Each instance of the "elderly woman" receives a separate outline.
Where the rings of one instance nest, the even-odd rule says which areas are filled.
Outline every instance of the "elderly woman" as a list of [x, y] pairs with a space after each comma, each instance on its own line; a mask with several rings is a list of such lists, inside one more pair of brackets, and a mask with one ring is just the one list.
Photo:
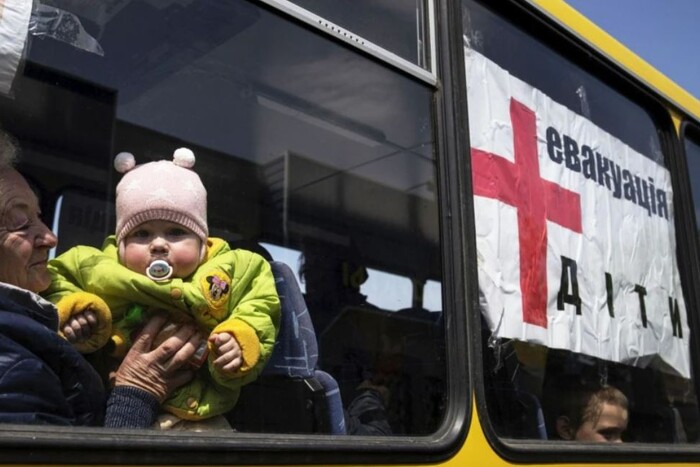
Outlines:
[[48, 288], [51, 281], [47, 268], [48, 251], [56, 245], [56, 237], [40, 219], [38, 200], [26, 181], [12, 166], [16, 152], [16, 146], [11, 137], [0, 129], [0, 395], [0, 423], [37, 423], [71, 425], [96, 425], [104, 423], [107, 427], [149, 427], [155, 419], [160, 404], [171, 391], [191, 378], [191, 371], [180, 369], [194, 353], [200, 338], [192, 327], [184, 326], [155, 349], [151, 350], [151, 345], [157, 333], [165, 323], [165, 318], [157, 317], [150, 321], [112, 379], [114, 386], [105, 404], [105, 393], [99, 376], [75, 349], [57, 334], [58, 318], [55, 308], [36, 294]]

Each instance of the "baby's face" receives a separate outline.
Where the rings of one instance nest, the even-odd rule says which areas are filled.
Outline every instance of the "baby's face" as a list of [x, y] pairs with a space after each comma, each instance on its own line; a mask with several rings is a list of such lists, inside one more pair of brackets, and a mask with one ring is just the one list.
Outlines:
[[124, 239], [124, 251], [121, 260], [124, 265], [131, 270], [145, 275], [147, 267], [155, 260], [165, 260], [173, 269], [173, 277], [185, 278], [195, 271], [200, 262], [201, 241], [194, 233], [182, 225], [167, 221], [153, 220], [141, 224], [132, 230]]

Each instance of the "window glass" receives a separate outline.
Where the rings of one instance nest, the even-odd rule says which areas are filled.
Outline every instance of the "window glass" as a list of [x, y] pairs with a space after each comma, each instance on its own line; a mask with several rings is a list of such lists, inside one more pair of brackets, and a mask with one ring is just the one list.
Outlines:
[[438, 312], [442, 310], [442, 285], [440, 281], [428, 280], [425, 284], [423, 291], [423, 308], [424, 308], [433, 312]]
[[399, 2], [388, 0], [361, 0], [355, 1], [347, 0], [332, 2], [321, 0], [293, 0], [294, 3], [327, 20], [340, 26], [363, 38], [368, 40], [410, 62], [427, 69], [429, 68], [429, 39], [427, 31], [427, 0], [416, 0]]
[[696, 223], [699, 233], [700, 231], [700, 212], [698, 211], [700, 204], [700, 141], [693, 132], [687, 130], [684, 140], [687, 164], [689, 173], [694, 204], [696, 206], [695, 215]]
[[[287, 264], [300, 285], [301, 311], [307, 309], [316, 333], [297, 346], [319, 349], [317, 355], [305, 355], [307, 365], [328, 372], [339, 383], [348, 434], [425, 435], [435, 432], [443, 415], [445, 370], [441, 328], [434, 323], [414, 320], [393, 311], [411, 305], [413, 277], [441, 280], [432, 89], [273, 10], [245, 1], [176, 0], [159, 2], [137, 0], [89, 4], [66, 0], [53, 0], [47, 7], [69, 19], [76, 36], [29, 36], [26, 65], [19, 70], [11, 96], [0, 96], [0, 124], [19, 139], [24, 155], [20, 167], [42, 191], [42, 210], [59, 232], [58, 255], [78, 242], [98, 247], [115, 228], [114, 191], [121, 177], [113, 168], [114, 155], [124, 150], [133, 153], [137, 164], [171, 158], [175, 148], [190, 147], [196, 156], [195, 169], [208, 191], [208, 231], [234, 248], [244, 248]], [[331, 416], [318, 386], [285, 380], [282, 387], [264, 375], [242, 389], [240, 402], [226, 417], [238, 432], [329, 434], [343, 409]], [[404, 39], [410, 10], [413, 55], [416, 47], [415, 4], [397, 8], [394, 17], [400, 18]], [[361, 291], [362, 280], [343, 281], [359, 272], [367, 273], [369, 291]], [[392, 8], [388, 1], [376, 7], [365, 1], [365, 12]], [[393, 275], [368, 268], [379, 264]]]
[[[570, 62], [564, 60], [547, 45], [532, 39], [528, 32], [512, 27], [479, 5], [475, 5], [464, 12], [465, 40], [471, 49], [480, 52], [520, 79], [545, 92], [554, 100], [571, 110], [593, 121], [598, 126], [622, 140], [637, 151], [662, 164], [663, 159], [656, 127], [646, 111], [633, 101], [626, 98], [605, 84], [602, 80]], [[501, 40], [510, 44], [522, 44], [517, 47], [504, 47]], [[521, 52], [527, 48], [527, 55]]]
[[[659, 131], [650, 111], [587, 70], [597, 68], [594, 62], [575, 63], [535, 37], [534, 28], [519, 27], [475, 1], [463, 0], [465, 55], [477, 241], [486, 403], [496, 433], [506, 438], [646, 442], [696, 442], [698, 435], [698, 406], [691, 371], [688, 321], [678, 267], [671, 178], [660, 149]], [[611, 424], [602, 430], [600, 420]]]
[[396, 310], [411, 307], [412, 289], [412, 285], [410, 279], [408, 278], [374, 269], [367, 268], [367, 279], [362, 285], [360, 290], [367, 296], [368, 302], [372, 303], [382, 308], [390, 310]]

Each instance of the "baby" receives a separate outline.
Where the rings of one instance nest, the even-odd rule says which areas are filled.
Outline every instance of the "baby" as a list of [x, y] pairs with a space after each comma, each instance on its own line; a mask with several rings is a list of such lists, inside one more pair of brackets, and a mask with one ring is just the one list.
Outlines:
[[207, 361], [208, 371], [199, 371], [193, 380], [173, 393], [162, 408], [182, 420], [198, 421], [225, 414], [235, 406], [241, 386], [255, 379], [272, 351], [279, 325], [279, 300], [269, 264], [259, 255], [243, 250], [231, 250], [224, 240], [208, 237], [206, 190], [193, 169], [195, 158], [191, 150], [182, 148], [175, 151], [173, 161], [158, 161], [136, 166], [132, 154], [122, 153], [115, 158], [115, 169], [125, 174], [116, 189], [116, 233], [105, 240], [102, 250], [86, 246], [74, 247], [49, 263], [53, 283], [44, 295], [58, 307], [61, 333], [84, 354], [100, 350], [118, 358], [124, 356], [134, 334], [144, 322], [148, 313], [164, 309], [174, 322], [193, 320], [209, 334], [208, 345], [199, 351], [194, 367]]

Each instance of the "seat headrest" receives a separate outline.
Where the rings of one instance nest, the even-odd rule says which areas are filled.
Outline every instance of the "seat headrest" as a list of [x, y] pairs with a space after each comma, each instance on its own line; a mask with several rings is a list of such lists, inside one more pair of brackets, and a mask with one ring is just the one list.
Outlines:
[[281, 305], [281, 313], [280, 328], [272, 355], [262, 373], [270, 375], [281, 375], [304, 378], [313, 376], [318, 361], [318, 347], [314, 328], [301, 290], [291, 269], [287, 264], [276, 261], [270, 262]]

